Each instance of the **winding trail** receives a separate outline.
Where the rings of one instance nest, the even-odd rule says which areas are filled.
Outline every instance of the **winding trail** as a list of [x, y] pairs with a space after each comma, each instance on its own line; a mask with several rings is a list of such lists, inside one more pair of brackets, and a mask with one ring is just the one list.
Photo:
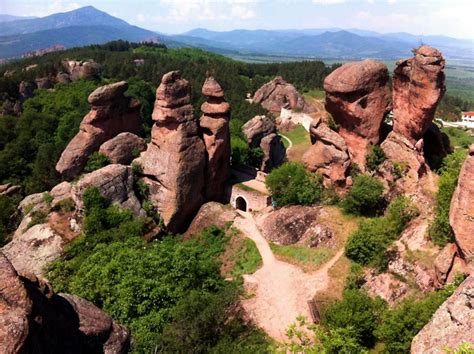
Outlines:
[[287, 149], [286, 150], [287, 155], [289, 151], [293, 146], [293, 142], [286, 136], [280, 133], [279, 132], [279, 136], [280, 136], [285, 139], [288, 143], [289, 144]]
[[270, 336], [281, 343], [287, 341], [286, 331], [291, 324], [295, 322], [296, 318], [301, 315], [311, 319], [308, 303], [316, 293], [327, 288], [329, 281], [328, 271], [344, 253], [342, 249], [318, 271], [305, 273], [297, 266], [276, 259], [267, 241], [259, 231], [251, 214], [238, 211], [240, 215], [233, 224], [248, 237], [254, 241], [262, 257], [263, 266], [253, 274], [243, 276], [246, 289], [255, 295], [242, 301], [244, 309], [250, 318]]

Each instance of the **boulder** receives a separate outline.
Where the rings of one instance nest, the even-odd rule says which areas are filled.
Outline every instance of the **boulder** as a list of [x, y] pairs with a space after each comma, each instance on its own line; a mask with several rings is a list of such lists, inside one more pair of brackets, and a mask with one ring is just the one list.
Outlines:
[[19, 90], [20, 100], [23, 101], [32, 97], [33, 97], [34, 93], [35, 88], [36, 90], [36, 85], [33, 83], [25, 81], [21, 81], [19, 85]]
[[375, 274], [369, 273], [365, 278], [366, 281], [363, 287], [367, 292], [369, 296], [374, 297], [379, 297], [385, 300], [391, 306], [395, 305], [395, 304], [408, 295], [409, 287], [407, 284], [395, 278], [392, 274], [388, 273]]
[[469, 262], [474, 261], [474, 175], [474, 145], [471, 145], [468, 156], [464, 162], [459, 175], [458, 183], [452, 198], [450, 208], [449, 221], [454, 233], [456, 242], [463, 257]]
[[56, 208], [59, 204], [62, 201], [67, 199], [72, 198], [72, 184], [69, 182], [65, 181], [60, 183], [54, 187], [53, 188], [50, 193], [53, 198], [53, 202], [52, 200], [51, 205], [52, 208]]
[[6, 184], [0, 185], [0, 196], [11, 196], [20, 193], [22, 189], [20, 185], [14, 185], [10, 183], [8, 183]]
[[194, 218], [188, 229], [184, 234], [184, 237], [187, 238], [193, 235], [198, 233], [204, 229], [211, 226], [216, 226], [220, 228], [225, 228], [228, 223], [233, 221], [237, 215], [236, 211], [228, 206], [215, 202], [210, 202], [203, 204]]
[[230, 116], [230, 107], [223, 97], [224, 92], [220, 85], [212, 76], [206, 79], [201, 92], [209, 98], [201, 107], [203, 114], [200, 119], [200, 128], [202, 132], [203, 139], [207, 154], [205, 193], [206, 200], [218, 201], [222, 201], [224, 196], [225, 189], [225, 185], [230, 173], [230, 157], [231, 153], [229, 124]]
[[282, 77], [278, 76], [273, 80], [265, 84], [259, 89], [255, 93], [253, 97], [253, 102], [261, 104], [266, 109], [271, 112], [278, 113], [280, 112], [282, 108], [295, 109], [309, 114], [313, 109], [304, 99], [302, 95], [298, 92], [294, 86], [286, 82]]
[[71, 82], [71, 79], [69, 74], [68, 73], [60, 72], [56, 75], [56, 81], [59, 83], [66, 84]]
[[321, 208], [317, 207], [303, 206], [298, 206], [288, 206], [280, 208], [271, 212], [261, 220], [259, 220], [259, 225], [265, 238], [270, 241], [283, 245], [287, 245], [299, 243], [312, 247], [322, 246], [331, 247], [335, 246], [335, 239], [334, 232], [330, 229], [322, 225], [318, 222], [321, 212]]
[[453, 265], [454, 261], [457, 251], [457, 246], [452, 243], [446, 245], [443, 249], [437, 256], [434, 262], [434, 269], [436, 278], [437, 286], [440, 287], [445, 286], [447, 278]]
[[62, 63], [66, 70], [69, 74], [72, 81], [83, 79], [90, 79], [97, 78], [101, 73], [102, 69], [101, 65], [92, 60], [86, 61], [65, 60]]
[[119, 134], [115, 137], [107, 141], [100, 146], [99, 152], [109, 158], [110, 162], [114, 164], [122, 164], [127, 165], [131, 163], [140, 153], [146, 149], [146, 144], [144, 140], [136, 135], [128, 132], [124, 132]]
[[358, 62], [348, 63], [338, 68], [324, 79], [324, 88], [326, 92], [326, 109], [333, 117], [336, 123], [340, 125], [339, 133], [346, 141], [351, 158], [355, 162], [361, 167], [365, 167], [365, 159], [369, 144], [378, 144], [381, 139], [381, 128], [384, 117], [391, 110], [388, 68], [383, 64], [373, 60], [366, 60]]
[[150, 200], [159, 212], [165, 224], [170, 232], [178, 232], [183, 230], [205, 200], [204, 194], [205, 184], [206, 149], [203, 141], [199, 135], [199, 129], [190, 103], [189, 84], [187, 80], [182, 79], [180, 72], [174, 71], [164, 75], [160, 85], [157, 90], [155, 105], [153, 113], [154, 124], [151, 131], [152, 141], [136, 161], [141, 167], [144, 182], [149, 186]]
[[36, 353], [40, 354], [55, 353], [124, 353], [128, 352], [130, 341], [130, 334], [127, 329], [114, 321], [107, 314], [91, 303], [75, 295], [63, 294], [55, 294], [47, 282], [30, 274], [19, 275], [5, 256], [0, 251], [0, 343], [2, 343], [2, 353], [8, 354], [21, 353]]
[[253, 148], [259, 147], [261, 142], [262, 138], [268, 135], [276, 133], [277, 131], [275, 123], [269, 118], [265, 116], [255, 116], [243, 125], [242, 130], [245, 136], [250, 147]]
[[43, 276], [45, 266], [56, 259], [62, 254], [64, 246], [63, 239], [46, 224], [39, 224], [30, 227], [22, 232], [16, 232], [12, 240], [2, 248], [2, 251], [14, 266], [16, 270], [22, 273], [32, 273], [38, 276]]
[[469, 276], [457, 289], [438, 309], [434, 314], [429, 323], [425, 325], [421, 331], [413, 338], [411, 345], [411, 353], [416, 354], [420, 353], [427, 354], [438, 354], [445, 353], [447, 348], [454, 350], [458, 348], [463, 342], [474, 343], [474, 276]]
[[437, 105], [443, 96], [446, 90], [444, 69], [445, 61], [441, 53], [437, 50], [426, 45], [423, 45], [414, 51], [414, 57], [408, 59], [404, 59], [397, 62], [393, 77], [393, 113], [394, 117], [393, 128], [394, 132], [401, 134], [414, 144], [421, 139], [431, 124], [436, 110]]
[[133, 189], [134, 181], [134, 175], [132, 167], [116, 164], [112, 164], [85, 175], [72, 187], [72, 197], [76, 205], [77, 210], [84, 210], [83, 194], [88, 187], [96, 187], [100, 193], [109, 203], [117, 205], [125, 209], [129, 209], [137, 216], [147, 216], [141, 207], [140, 203], [135, 194]]
[[123, 132], [137, 133], [141, 128], [140, 117], [140, 102], [125, 96], [123, 94], [127, 87], [126, 81], [104, 86], [97, 89], [89, 95], [89, 101], [92, 105], [91, 111], [86, 115], [80, 125], [79, 133], [71, 140], [66, 148], [63, 152], [56, 166], [56, 170], [67, 178], [72, 178], [78, 175], [83, 169], [87, 161], [88, 156], [99, 149], [100, 145], [108, 140]]
[[52, 80], [48, 77], [41, 77], [43, 78], [38, 78], [35, 80], [36, 86], [37, 84], [38, 89], [50, 89], [54, 87], [54, 84]]
[[303, 155], [303, 162], [308, 171], [320, 173], [323, 177], [326, 186], [333, 185], [341, 187], [345, 185], [351, 162], [345, 140], [336, 132], [332, 130], [324, 123], [320, 120], [314, 120], [310, 127], [311, 140], [313, 144]]

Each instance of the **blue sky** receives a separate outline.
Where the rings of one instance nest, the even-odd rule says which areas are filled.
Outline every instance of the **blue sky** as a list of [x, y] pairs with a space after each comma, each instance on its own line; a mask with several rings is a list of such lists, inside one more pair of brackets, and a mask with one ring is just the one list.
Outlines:
[[240, 28], [253, 29], [274, 29], [334, 27], [366, 29], [381, 32], [409, 32], [415, 34], [440, 34], [463, 38], [474, 38], [474, 0], [297, 0], [77, 0], [73, 1], [53, 0], [0, 0], [0, 13], [19, 15], [45, 16], [52, 13], [72, 10], [87, 5], [92, 5], [99, 9], [121, 18], [132, 24], [152, 30], [170, 33], [181, 33], [196, 27], [202, 27], [215, 30], [228, 30]]

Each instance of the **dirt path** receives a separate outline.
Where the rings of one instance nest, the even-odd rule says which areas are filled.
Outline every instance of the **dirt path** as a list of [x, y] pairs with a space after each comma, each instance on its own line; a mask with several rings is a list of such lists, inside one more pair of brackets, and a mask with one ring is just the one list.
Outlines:
[[293, 142], [286, 136], [280, 133], [279, 135], [287, 141], [289, 145], [288, 144], [288, 148], [286, 150], [287, 155], [289, 151], [293, 146]]
[[253, 274], [244, 276], [245, 287], [255, 295], [248, 299], [243, 300], [243, 306], [250, 318], [270, 336], [280, 342], [287, 341], [286, 330], [296, 319], [300, 315], [311, 318], [307, 302], [312, 299], [315, 293], [326, 288], [329, 282], [328, 271], [343, 254], [343, 250], [339, 251], [335, 256], [316, 272], [305, 273], [298, 267], [279, 260], [275, 258], [267, 241], [261, 234], [256, 225], [251, 214], [247, 213], [240, 213], [240, 217], [235, 220], [234, 226], [241, 230], [244, 234], [255, 242], [263, 260], [263, 267]]

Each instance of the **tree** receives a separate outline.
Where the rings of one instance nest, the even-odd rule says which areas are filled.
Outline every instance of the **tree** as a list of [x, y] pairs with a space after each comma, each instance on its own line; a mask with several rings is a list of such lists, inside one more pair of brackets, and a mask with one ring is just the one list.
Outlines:
[[308, 172], [301, 163], [292, 162], [288, 162], [273, 170], [269, 173], [266, 179], [266, 184], [272, 194], [272, 197], [277, 206], [281, 206], [293, 204], [304, 205], [311, 205], [321, 201], [323, 192], [322, 178], [315, 174]]
[[380, 181], [373, 177], [365, 175], [359, 175], [354, 178], [353, 185], [343, 202], [344, 211], [350, 214], [369, 216], [373, 216], [380, 212], [384, 200], [383, 195], [384, 189], [383, 185]]
[[371, 151], [366, 157], [366, 165], [369, 171], [375, 171], [387, 158], [384, 152], [380, 146], [376, 145], [372, 146]]

